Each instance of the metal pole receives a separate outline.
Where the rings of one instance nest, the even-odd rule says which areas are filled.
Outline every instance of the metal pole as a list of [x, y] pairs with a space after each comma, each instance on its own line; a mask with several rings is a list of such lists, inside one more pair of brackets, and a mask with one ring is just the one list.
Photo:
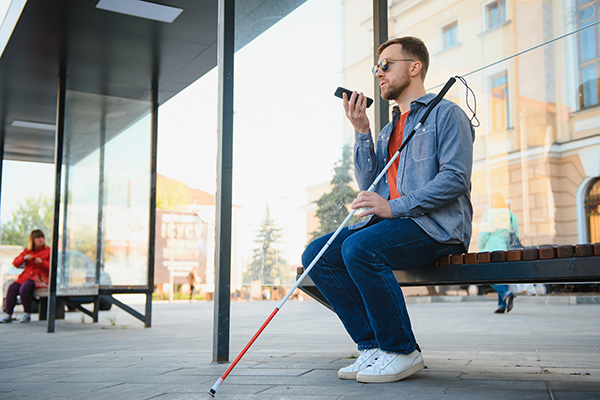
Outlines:
[[[383, 43], [388, 40], [388, 4], [387, 0], [373, 0], [373, 48], [374, 64], [376, 64], [378, 60], [378, 56], [376, 52], [379, 46]], [[382, 129], [389, 121], [389, 102], [381, 98], [379, 94], [379, 82], [376, 78], [374, 81], [374, 127], [373, 131], [375, 138]]]
[[234, 5], [236, 0], [219, 0], [218, 66], [219, 76], [218, 152], [217, 169], [216, 215], [215, 278], [214, 316], [213, 331], [213, 362], [227, 362], [229, 355], [229, 339], [231, 256], [232, 185], [233, 129], [233, 99], [234, 77], [234, 47], [235, 29], [234, 22], [235, 12]]
[[153, 79], [152, 91], [151, 138], [151, 146], [150, 187], [149, 226], [148, 261], [147, 282], [148, 288], [146, 293], [145, 316], [145, 327], [150, 329], [152, 318], [152, 294], [154, 290], [155, 257], [156, 225], [156, 201], [157, 179], [157, 146], [158, 124], [158, 85], [157, 70], [155, 67], [155, 73]]
[[[59, 78], [57, 105], [56, 131], [55, 146], [55, 184], [54, 203], [53, 222], [52, 241], [49, 284], [48, 311], [48, 317], [47, 332], [52, 334], [55, 330], [56, 297], [57, 289], [57, 273], [58, 267], [57, 263], [59, 247], [60, 206], [61, 202], [61, 186], [65, 121], [66, 72], [63, 64], [60, 71]], [[62, 259], [64, 263], [64, 253]]]

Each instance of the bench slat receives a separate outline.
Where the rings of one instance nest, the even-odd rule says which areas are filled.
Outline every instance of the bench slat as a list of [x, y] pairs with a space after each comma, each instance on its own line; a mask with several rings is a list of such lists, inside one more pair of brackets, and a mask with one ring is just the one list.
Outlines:
[[[57, 296], [74, 296], [72, 297], [81, 296], [94, 296], [99, 294], [99, 289], [98, 285], [92, 285], [88, 286], [59, 288], [57, 288]], [[49, 293], [48, 289], [36, 289], [34, 292], [34, 296], [39, 297], [48, 297]]]
[[538, 249], [538, 256], [540, 260], [544, 260], [557, 258], [556, 257], [556, 248], [554, 247], [543, 247]]
[[576, 247], [575, 252], [577, 257], [584, 257], [593, 256], [594, 254], [594, 246], [590, 244], [579, 244], [581, 245], [576, 245]]

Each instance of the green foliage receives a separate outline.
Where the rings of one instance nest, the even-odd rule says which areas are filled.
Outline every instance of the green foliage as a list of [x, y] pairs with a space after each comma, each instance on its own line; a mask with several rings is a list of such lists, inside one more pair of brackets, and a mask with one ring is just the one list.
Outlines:
[[156, 208], [162, 210], [185, 210], [192, 202], [190, 190], [187, 186], [180, 182], [164, 177], [159, 177], [157, 183]]
[[29, 235], [32, 230], [39, 229], [43, 231], [46, 237], [46, 244], [51, 245], [53, 222], [53, 201], [49, 198], [41, 195], [37, 197], [27, 197], [12, 214], [12, 220], [2, 224], [0, 238], [1, 244], [27, 246]]
[[280, 257], [279, 252], [276, 246], [281, 237], [281, 229], [277, 227], [271, 218], [268, 206], [267, 206], [265, 219], [262, 223], [259, 231], [255, 240], [258, 247], [254, 249], [253, 259], [249, 269], [244, 277], [244, 281], [248, 283], [259, 279], [263, 284], [274, 284], [276, 278], [284, 278], [285, 272], [284, 267], [287, 263], [284, 259]]
[[[352, 159], [352, 148], [350, 144], [345, 144], [342, 149], [342, 157], [336, 163], [333, 169], [334, 175], [331, 181], [332, 190], [323, 195], [316, 201], [317, 207], [316, 215], [320, 222], [320, 229], [311, 233], [314, 240], [323, 235], [336, 230], [343, 220], [347, 217], [349, 210], [346, 205], [352, 202], [358, 194], [350, 185], [353, 178], [351, 173], [353, 164]], [[358, 218], [354, 217], [349, 222], [354, 223], [358, 221]]]

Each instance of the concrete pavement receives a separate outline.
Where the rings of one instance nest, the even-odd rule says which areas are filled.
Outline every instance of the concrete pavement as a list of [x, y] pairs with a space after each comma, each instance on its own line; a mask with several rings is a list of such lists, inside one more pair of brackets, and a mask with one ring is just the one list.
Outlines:
[[[514, 311], [505, 315], [492, 314], [496, 303], [489, 301], [423, 303], [413, 301], [408, 305], [416, 335], [423, 351], [427, 369], [404, 381], [386, 384], [362, 384], [337, 379], [337, 369], [353, 362], [352, 357], [358, 354], [334, 313], [311, 300], [287, 302], [246, 355], [221, 386], [215, 397], [219, 399], [308, 399], [312, 400], [387, 399], [524, 399], [564, 400], [600, 399], [600, 304], [569, 305], [574, 301], [548, 301], [545, 297], [516, 299]], [[0, 399], [155, 399], [164, 400], [187, 399], [210, 399], [207, 392], [229, 365], [212, 363], [212, 302], [192, 303], [155, 303], [153, 307], [153, 327], [145, 330], [141, 323], [118, 309], [102, 312], [100, 322], [95, 324], [81, 313], [67, 313], [66, 320], [56, 322], [56, 333], [47, 334], [44, 322], [0, 324]], [[265, 301], [232, 303], [230, 360], [234, 359], [278, 303]]]

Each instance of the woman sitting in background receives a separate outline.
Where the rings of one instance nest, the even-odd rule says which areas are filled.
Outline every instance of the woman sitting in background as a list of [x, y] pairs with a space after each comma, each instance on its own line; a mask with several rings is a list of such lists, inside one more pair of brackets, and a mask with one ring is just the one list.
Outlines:
[[35, 230], [30, 233], [27, 248], [18, 256], [13, 260], [13, 265], [18, 268], [24, 265], [24, 270], [19, 276], [16, 281], [9, 286], [6, 296], [5, 307], [6, 316], [0, 322], [4, 323], [8, 323], [12, 322], [12, 314], [17, 301], [17, 295], [20, 295], [21, 301], [24, 308], [24, 314], [20, 322], [25, 323], [30, 322], [30, 317], [33, 299], [33, 293], [36, 288], [44, 288], [48, 286], [49, 266], [50, 248], [46, 246], [44, 233], [40, 230]]

